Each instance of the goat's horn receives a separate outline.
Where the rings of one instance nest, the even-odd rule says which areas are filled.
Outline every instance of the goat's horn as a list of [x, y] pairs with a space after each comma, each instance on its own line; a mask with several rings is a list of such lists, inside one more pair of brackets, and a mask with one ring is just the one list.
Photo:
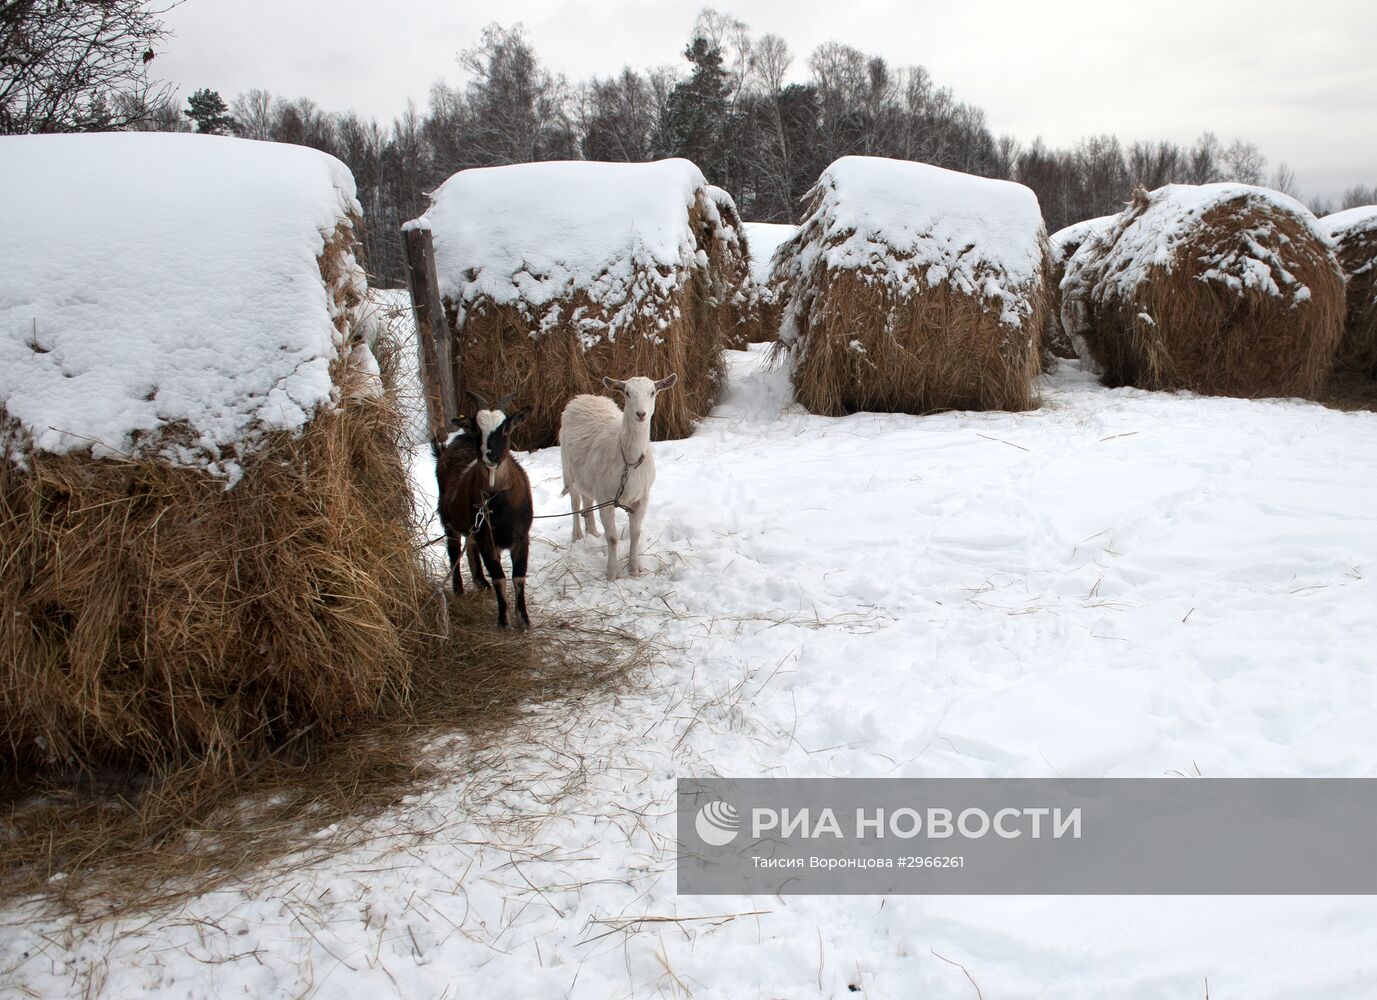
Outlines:
[[506, 408], [515, 400], [517, 394], [513, 392], [503, 395], [494, 408], [505, 412]]
[[480, 409], [485, 410], [491, 409], [491, 408], [485, 399], [478, 393], [469, 388], [466, 393], [471, 396], [479, 407]]

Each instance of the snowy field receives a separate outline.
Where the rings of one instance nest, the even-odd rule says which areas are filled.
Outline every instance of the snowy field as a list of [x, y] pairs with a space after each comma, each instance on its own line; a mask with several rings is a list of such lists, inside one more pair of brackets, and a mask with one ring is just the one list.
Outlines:
[[[669, 647], [636, 689], [577, 715], [547, 709], [540, 740], [513, 743], [489, 772], [461, 772], [378, 824], [377, 837], [324, 865], [281, 865], [241, 887], [207, 894], [162, 917], [78, 928], [9, 910], [0, 937], [0, 994], [17, 995], [384, 997], [712, 997], [1203, 998], [1247, 998], [1356, 1000], [1377, 995], [1377, 899], [1355, 898], [676, 897], [673, 887], [675, 776], [1377, 776], [1377, 417], [1294, 402], [1256, 402], [1103, 389], [1072, 365], [1044, 380], [1042, 409], [1024, 413], [810, 417], [791, 404], [785, 373], [765, 369], [759, 349], [732, 355], [731, 393], [692, 439], [656, 445], [659, 474], [647, 523], [647, 576], [607, 584], [600, 539], [570, 549], [568, 520], [537, 520], [531, 614], [571, 604], [595, 609]], [[540, 514], [564, 510], [554, 449], [526, 457]]]

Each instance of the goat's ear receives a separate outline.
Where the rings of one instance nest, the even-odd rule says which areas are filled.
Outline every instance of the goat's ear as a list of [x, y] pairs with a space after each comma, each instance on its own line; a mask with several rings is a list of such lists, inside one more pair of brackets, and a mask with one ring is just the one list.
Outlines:
[[438, 439], [432, 439], [430, 443], [432, 452], [435, 459], [438, 461], [443, 453], [443, 443]]
[[474, 401], [480, 410], [487, 410], [491, 408], [487, 402], [482, 396], [472, 389], [467, 389], [467, 393]]
[[625, 392], [625, 382], [620, 380], [613, 379], [605, 376], [603, 379], [603, 384], [609, 391]]
[[514, 414], [510, 415], [507, 419], [507, 423], [511, 426], [514, 427], [525, 421], [531, 415], [531, 406], [526, 406]]
[[657, 392], [664, 391], [673, 387], [677, 382], [677, 373], [672, 373], [666, 377], [655, 382], [655, 388]]
[[463, 429], [465, 422], [464, 418], [460, 416], [456, 416], [451, 419], [451, 426], [457, 430]]

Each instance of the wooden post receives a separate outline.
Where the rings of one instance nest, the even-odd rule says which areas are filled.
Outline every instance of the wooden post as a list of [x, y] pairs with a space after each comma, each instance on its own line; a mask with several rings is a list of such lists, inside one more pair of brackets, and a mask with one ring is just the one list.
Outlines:
[[429, 427], [433, 439], [444, 441], [450, 432], [452, 419], [458, 415], [458, 410], [451, 359], [451, 339], [444, 308], [440, 295], [431, 233], [428, 229], [412, 228], [404, 231], [404, 243], [409, 287], [419, 344], [421, 378], [425, 389]]

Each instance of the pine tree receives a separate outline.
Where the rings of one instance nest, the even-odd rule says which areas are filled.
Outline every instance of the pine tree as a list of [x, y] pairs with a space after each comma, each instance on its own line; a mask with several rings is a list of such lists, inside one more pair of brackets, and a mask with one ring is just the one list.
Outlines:
[[729, 84], [720, 49], [700, 36], [694, 38], [683, 53], [693, 66], [691, 77], [675, 86], [668, 99], [660, 125], [659, 149], [662, 155], [685, 157], [696, 163], [713, 182], [723, 183], [727, 159], [724, 139], [728, 131], [728, 106]]
[[233, 135], [237, 130], [237, 122], [228, 112], [228, 108], [218, 92], [203, 88], [193, 93], [188, 100], [188, 107], [184, 114], [195, 123], [197, 132], [218, 135]]

